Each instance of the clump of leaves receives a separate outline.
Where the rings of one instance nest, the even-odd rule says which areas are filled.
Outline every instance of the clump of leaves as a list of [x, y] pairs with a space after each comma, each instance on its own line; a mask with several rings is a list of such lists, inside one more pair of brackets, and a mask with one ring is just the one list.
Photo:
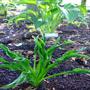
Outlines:
[[[41, 38], [35, 38], [35, 43], [34, 56], [33, 65], [30, 63], [32, 63], [28, 58], [22, 57], [24, 56], [20, 54], [10, 50], [9, 48], [2, 44], [0, 44], [0, 49], [2, 49], [7, 55], [13, 59], [13, 62], [8, 62], [10, 61], [6, 60], [2, 57], [0, 57], [0, 62], [2, 62], [2, 64], [0, 64], [0, 68], [4, 68], [15, 71], [19, 71], [21, 73], [19, 77], [11, 83], [0, 88], [13, 88], [17, 86], [18, 85], [22, 84], [23, 82], [27, 82], [31, 84], [33, 87], [37, 87], [46, 79], [52, 78], [57, 76], [64, 75], [72, 74], [77, 73], [83, 74], [88, 73], [90, 74], [90, 70], [86, 69], [75, 68], [75, 69], [68, 71], [61, 72], [56, 74], [50, 75], [49, 76], [47, 75], [49, 71], [50, 71], [61, 64], [61, 63], [65, 62], [65, 61], [70, 59], [72, 57], [85, 58], [89, 58], [88, 56], [80, 54], [79, 51], [75, 50], [70, 50], [65, 53], [60, 57], [56, 59], [53, 63], [51, 63], [52, 57], [53, 52], [60, 46], [56, 44], [55, 44], [50, 47], [46, 49], [46, 42], [45, 38], [39, 39]], [[38, 60], [37, 58], [38, 55]]]
[[3, 20], [3, 18], [7, 19], [9, 17], [10, 11], [11, 10], [15, 9], [16, 7], [15, 2], [11, 0], [0, 0], [0, 18], [2, 18]]
[[86, 8], [83, 7], [85, 6], [80, 6], [73, 4], [75, 5], [68, 3], [70, 4], [66, 4], [62, 5], [63, 0], [18, 0], [17, 3], [18, 4], [23, 4], [36, 6], [33, 8], [26, 8], [28, 9], [19, 15], [13, 18], [12, 17], [10, 21], [12, 21], [10, 22], [15, 21], [17, 23], [19, 22], [17, 21], [24, 20], [31, 20], [29, 21], [33, 22], [34, 25], [37, 30], [39, 28], [43, 33], [46, 32], [44, 33], [49, 32], [54, 32], [59, 24], [60, 24], [63, 19], [68, 19], [66, 20], [70, 23], [73, 23], [75, 21], [83, 21], [87, 11], [86, 12]]
[[7, 10], [4, 4], [0, 4], [0, 13], [1, 11], [0, 15], [0, 19], [5, 18], [7, 15]]

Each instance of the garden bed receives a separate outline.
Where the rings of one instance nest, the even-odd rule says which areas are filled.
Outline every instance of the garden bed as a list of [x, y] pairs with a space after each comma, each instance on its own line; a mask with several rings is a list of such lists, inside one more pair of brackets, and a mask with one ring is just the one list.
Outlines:
[[[24, 36], [28, 31], [28, 30], [24, 23], [18, 27], [15, 26], [17, 25], [13, 25], [12, 28], [6, 28], [8, 27], [4, 24], [6, 23], [0, 23], [0, 43], [2, 43], [8, 46], [11, 50], [20, 52], [21, 53], [24, 55], [30, 57], [28, 58], [33, 58], [34, 43], [32, 37], [25, 38]], [[64, 50], [60, 50], [59, 47], [53, 54], [53, 60], [58, 57], [59, 57], [68, 50], [73, 49], [81, 49], [79, 48], [84, 47], [88, 48], [83, 52], [86, 54], [90, 54], [90, 29], [80, 28], [77, 27], [73, 25], [62, 25], [61, 27], [57, 29], [58, 35], [58, 37], [60, 37], [62, 41], [67, 39], [72, 40], [76, 43], [74, 43], [65, 47]], [[88, 74], [82, 75], [84, 74], [76, 74], [72, 75], [66, 75], [68, 76], [63, 75], [55, 78], [44, 81], [42, 85], [38, 90], [89, 90], [90, 88], [90, 75]], [[77, 62], [73, 60], [69, 60], [62, 64], [57, 68], [56, 68], [48, 73], [49, 74], [57, 73], [58, 72], [70, 70], [77, 67], [84, 68], [89, 68], [90, 70], [90, 61], [88, 61], [86, 65], [81, 65]], [[0, 86], [6, 84], [10, 83], [18, 77], [19, 73], [16, 72], [3, 69], [0, 69]], [[25, 83], [19, 86], [14, 89], [8, 89], [11, 90], [32, 90], [28, 87], [31, 85]], [[0, 52], [0, 56], [2, 56], [9, 59], [10, 61], [10, 58], [6, 57], [6, 56], [1, 50]], [[53, 39], [48, 41], [50, 45], [52, 45]], [[37, 36], [38, 34], [39, 33], [35, 34]], [[32, 35], [34, 35], [33, 33]]]

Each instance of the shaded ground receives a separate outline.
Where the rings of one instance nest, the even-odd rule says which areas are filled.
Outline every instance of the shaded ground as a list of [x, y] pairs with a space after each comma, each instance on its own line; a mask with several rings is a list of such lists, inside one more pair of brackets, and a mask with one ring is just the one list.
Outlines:
[[[33, 53], [34, 45], [32, 37], [31, 37], [32, 35], [37, 36], [37, 33], [36, 35], [34, 31], [34, 34], [29, 33], [29, 34], [27, 33], [28, 29], [25, 25], [24, 23], [19, 25], [19, 27], [16, 27], [16, 25], [13, 25], [12, 27], [8, 28], [3, 26], [6, 26], [1, 23], [0, 28], [0, 43], [2, 43], [9, 46], [12, 50], [18, 51], [22, 53], [26, 56], [27, 54], [31, 59], [33, 55]], [[58, 49], [54, 52], [53, 56], [54, 60], [55, 58], [61, 56], [66, 51], [70, 49], [78, 49], [82, 47], [86, 47], [88, 49], [84, 51], [86, 54], [90, 54], [90, 32], [89, 28], [88, 30], [84, 28], [79, 28], [75, 26], [71, 25], [67, 26], [62, 25], [57, 31], [59, 33], [59, 37], [63, 40], [70, 39], [75, 41], [75, 43], [71, 45], [65, 47], [65, 50], [61, 51], [63, 50]], [[73, 75], [62, 76], [52, 79], [51, 79], [44, 81], [43, 86], [44, 87], [41, 87], [37, 90], [90, 90], [90, 75], [75, 74]], [[81, 65], [75, 61], [70, 60], [62, 64], [57, 68], [56, 68], [48, 73], [51, 74], [63, 71], [70, 70], [76, 67], [86, 68], [90, 68], [90, 61], [87, 62], [87, 66]], [[19, 73], [12, 71], [1, 69], [0, 70], [0, 86], [11, 82], [16, 78], [18, 77]], [[12, 90], [27, 90], [24, 88], [26, 88], [30, 85], [26, 84], [24, 84]], [[0, 52], [0, 56], [2, 56], [9, 59], [9, 60], [11, 59], [5, 56], [5, 55], [1, 50]], [[26, 21], [25, 23], [27, 23]], [[28, 36], [30, 37], [27, 37]]]

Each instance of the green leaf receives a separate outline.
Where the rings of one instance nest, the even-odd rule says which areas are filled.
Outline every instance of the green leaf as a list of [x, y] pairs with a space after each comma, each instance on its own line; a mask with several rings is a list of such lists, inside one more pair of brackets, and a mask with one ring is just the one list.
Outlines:
[[27, 4], [32, 5], [36, 5], [37, 0], [19, 0], [19, 2], [17, 3], [22, 4]]
[[19, 85], [26, 81], [26, 78], [23, 72], [22, 72], [18, 78], [11, 83], [2, 87], [0, 87], [1, 89], [5, 89], [14, 88], [18, 85]]
[[84, 16], [88, 13], [87, 12], [86, 6], [80, 5], [79, 7], [81, 12]]
[[60, 64], [68, 60], [73, 57], [79, 58], [83, 58], [90, 59], [90, 57], [86, 55], [80, 54], [79, 54], [77, 50], [70, 50], [68, 51], [59, 58], [56, 59], [54, 63], [49, 65], [47, 69], [47, 71], [48, 71], [56, 67]]
[[68, 3], [70, 4], [65, 4], [64, 7], [60, 7], [61, 10], [63, 14], [68, 21], [69, 22], [79, 21], [79, 22], [84, 20], [84, 16], [85, 12], [84, 10], [86, 9], [82, 7], [78, 7], [77, 5], [72, 4]]
[[59, 76], [64, 75], [77, 74], [90, 74], [90, 70], [88, 69], [75, 68], [75, 69], [68, 71], [62, 72], [48, 76], [43, 79], [47, 79], [52, 78]]
[[69, 22], [70, 20], [69, 13], [68, 12], [65, 8], [62, 7], [60, 8], [65, 17]]
[[51, 47], [47, 49], [47, 52], [48, 56], [51, 56], [55, 50], [59, 47], [58, 45], [55, 45], [51, 46]]
[[0, 48], [9, 56], [13, 58], [17, 57], [16, 56], [16, 54], [14, 53], [11, 52], [13, 51], [10, 51], [8, 47], [7, 48], [4, 44], [0, 44]]
[[90, 69], [86, 69], [76, 68], [72, 71], [72, 73], [76, 73], [85, 74], [90, 74]]
[[10, 63], [2, 57], [0, 57], [0, 62], [5, 63]]
[[63, 1], [61, 0], [44, 0], [44, 2], [53, 3], [61, 3]]
[[64, 40], [64, 45], [69, 45], [75, 43], [74, 41], [70, 40]]
[[0, 44], [0, 47], [6, 54], [7, 55], [13, 59], [16, 60], [20, 60], [24, 57], [19, 53], [17, 53], [12, 51], [7, 47], [3, 44]]

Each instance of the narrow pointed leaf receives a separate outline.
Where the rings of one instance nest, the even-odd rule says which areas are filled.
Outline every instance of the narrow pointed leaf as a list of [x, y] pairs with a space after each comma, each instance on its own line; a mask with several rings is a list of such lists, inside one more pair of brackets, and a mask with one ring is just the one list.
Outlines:
[[15, 80], [11, 83], [0, 88], [2, 89], [15, 88], [16, 86], [21, 84], [26, 81], [26, 77], [25, 76], [22, 72], [21, 75]]
[[62, 72], [48, 76], [44, 79], [46, 79], [53, 78], [61, 75], [65, 75], [76, 74], [90, 74], [90, 70], [88, 69], [75, 68], [75, 69], [68, 71]]

